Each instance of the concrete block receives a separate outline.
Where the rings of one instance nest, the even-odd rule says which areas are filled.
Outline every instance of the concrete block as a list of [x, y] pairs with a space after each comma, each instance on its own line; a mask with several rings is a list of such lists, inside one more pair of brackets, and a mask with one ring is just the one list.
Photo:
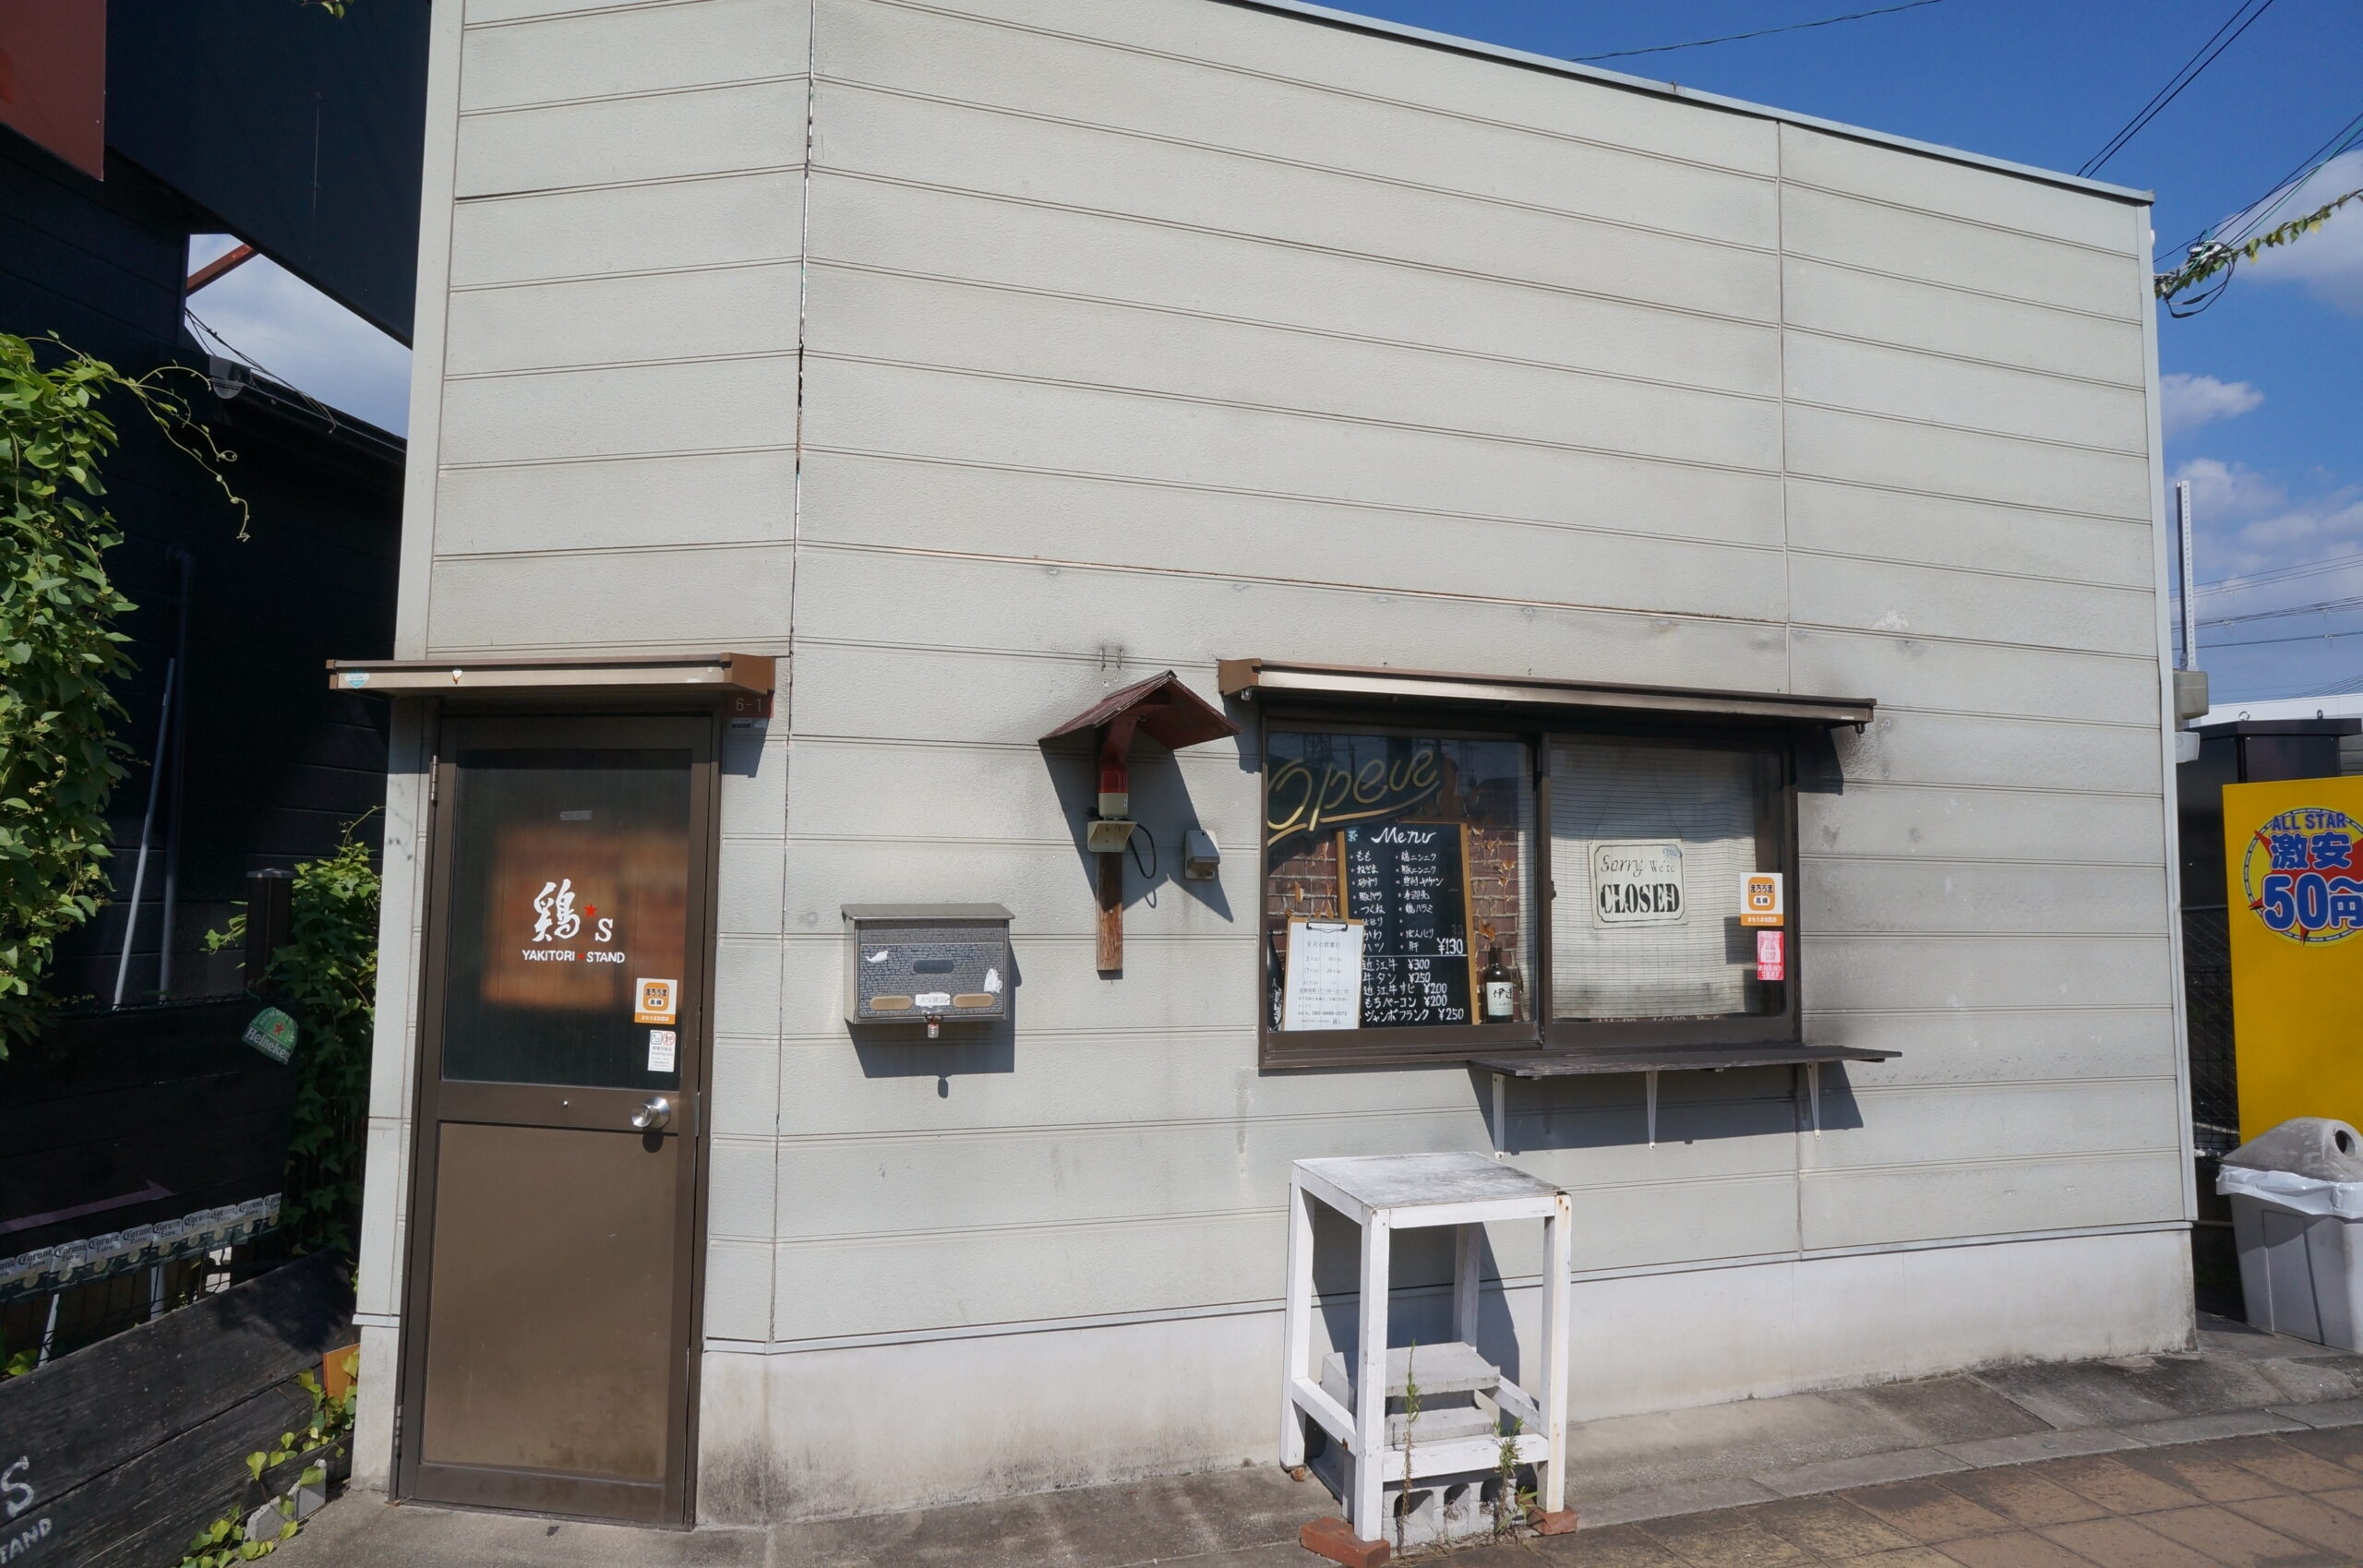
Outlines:
[[1751, 1479], [1783, 1496], [1799, 1496], [1913, 1478], [1968, 1468], [1966, 1464], [1938, 1448], [1925, 1447], [1827, 1461], [1756, 1473]]

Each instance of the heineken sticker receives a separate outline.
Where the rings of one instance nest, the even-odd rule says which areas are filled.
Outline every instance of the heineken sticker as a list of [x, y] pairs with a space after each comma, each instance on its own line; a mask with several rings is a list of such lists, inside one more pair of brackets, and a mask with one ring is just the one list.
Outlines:
[[244, 1033], [243, 1041], [281, 1065], [288, 1062], [297, 1039], [297, 1026], [294, 1019], [281, 1009], [264, 1008], [250, 1023]]

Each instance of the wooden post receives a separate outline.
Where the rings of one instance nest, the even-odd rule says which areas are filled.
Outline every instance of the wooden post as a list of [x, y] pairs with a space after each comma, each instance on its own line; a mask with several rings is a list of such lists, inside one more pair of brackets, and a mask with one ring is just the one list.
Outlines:
[[1309, 1365], [1313, 1300], [1313, 1201], [1291, 1173], [1287, 1253], [1287, 1282], [1284, 1294], [1284, 1346], [1280, 1401], [1281, 1407], [1280, 1464], [1293, 1474], [1301, 1470], [1306, 1462], [1303, 1419], [1295, 1405], [1294, 1385], [1298, 1378], [1310, 1376]]
[[1349, 1522], [1355, 1537], [1369, 1540], [1384, 1540], [1385, 1462], [1387, 1452], [1387, 1351], [1391, 1230], [1389, 1211], [1373, 1208], [1364, 1222], [1361, 1246], [1361, 1292], [1353, 1409], [1355, 1430]]
[[1097, 967], [1101, 974], [1120, 973], [1123, 965], [1123, 902], [1124, 857], [1122, 852], [1098, 855]]
[[1541, 1306], [1541, 1375], [1537, 1391], [1541, 1403], [1548, 1457], [1538, 1477], [1538, 1506], [1546, 1514], [1558, 1515], [1565, 1509], [1565, 1434], [1570, 1362], [1572, 1241], [1571, 1201], [1564, 1191], [1556, 1194], [1553, 1214], [1546, 1219], [1545, 1257]]

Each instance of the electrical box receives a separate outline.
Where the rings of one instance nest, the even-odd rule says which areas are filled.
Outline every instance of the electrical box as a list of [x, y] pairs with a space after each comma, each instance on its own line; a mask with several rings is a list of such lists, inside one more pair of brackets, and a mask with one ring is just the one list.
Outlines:
[[846, 1017], [849, 1023], [927, 1023], [932, 1032], [937, 1024], [1006, 1020], [1014, 979], [1009, 934], [1012, 913], [999, 904], [880, 904], [842, 906], [846, 928]]

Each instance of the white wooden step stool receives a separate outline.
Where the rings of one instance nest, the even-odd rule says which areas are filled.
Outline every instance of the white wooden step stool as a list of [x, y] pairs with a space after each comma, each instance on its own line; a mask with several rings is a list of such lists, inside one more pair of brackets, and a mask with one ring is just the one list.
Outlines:
[[[1281, 1464], [1291, 1471], [1306, 1467], [1306, 1418], [1326, 1432], [1337, 1463], [1319, 1466], [1339, 1498], [1352, 1536], [1368, 1544], [1386, 1541], [1401, 1508], [1426, 1539], [1473, 1503], [1479, 1485], [1500, 1468], [1505, 1443], [1536, 1470], [1536, 1525], [1549, 1534], [1574, 1527], [1564, 1499], [1571, 1243], [1569, 1199], [1563, 1191], [1482, 1153], [1298, 1160], [1292, 1167], [1284, 1335]], [[1522, 1219], [1542, 1220], [1546, 1242], [1536, 1373], [1523, 1385], [1505, 1377], [1476, 1350], [1483, 1225]], [[1398, 1228], [1457, 1227], [1452, 1342], [1389, 1348], [1388, 1328], [1390, 1239]], [[1316, 1382], [1311, 1366], [1314, 1201], [1339, 1211], [1361, 1229], [1358, 1340], [1350, 1355], [1331, 1354]], [[1417, 1381], [1424, 1406], [1416, 1427], [1387, 1409]], [[1424, 1407], [1431, 1394], [1451, 1401], [1441, 1409]]]

